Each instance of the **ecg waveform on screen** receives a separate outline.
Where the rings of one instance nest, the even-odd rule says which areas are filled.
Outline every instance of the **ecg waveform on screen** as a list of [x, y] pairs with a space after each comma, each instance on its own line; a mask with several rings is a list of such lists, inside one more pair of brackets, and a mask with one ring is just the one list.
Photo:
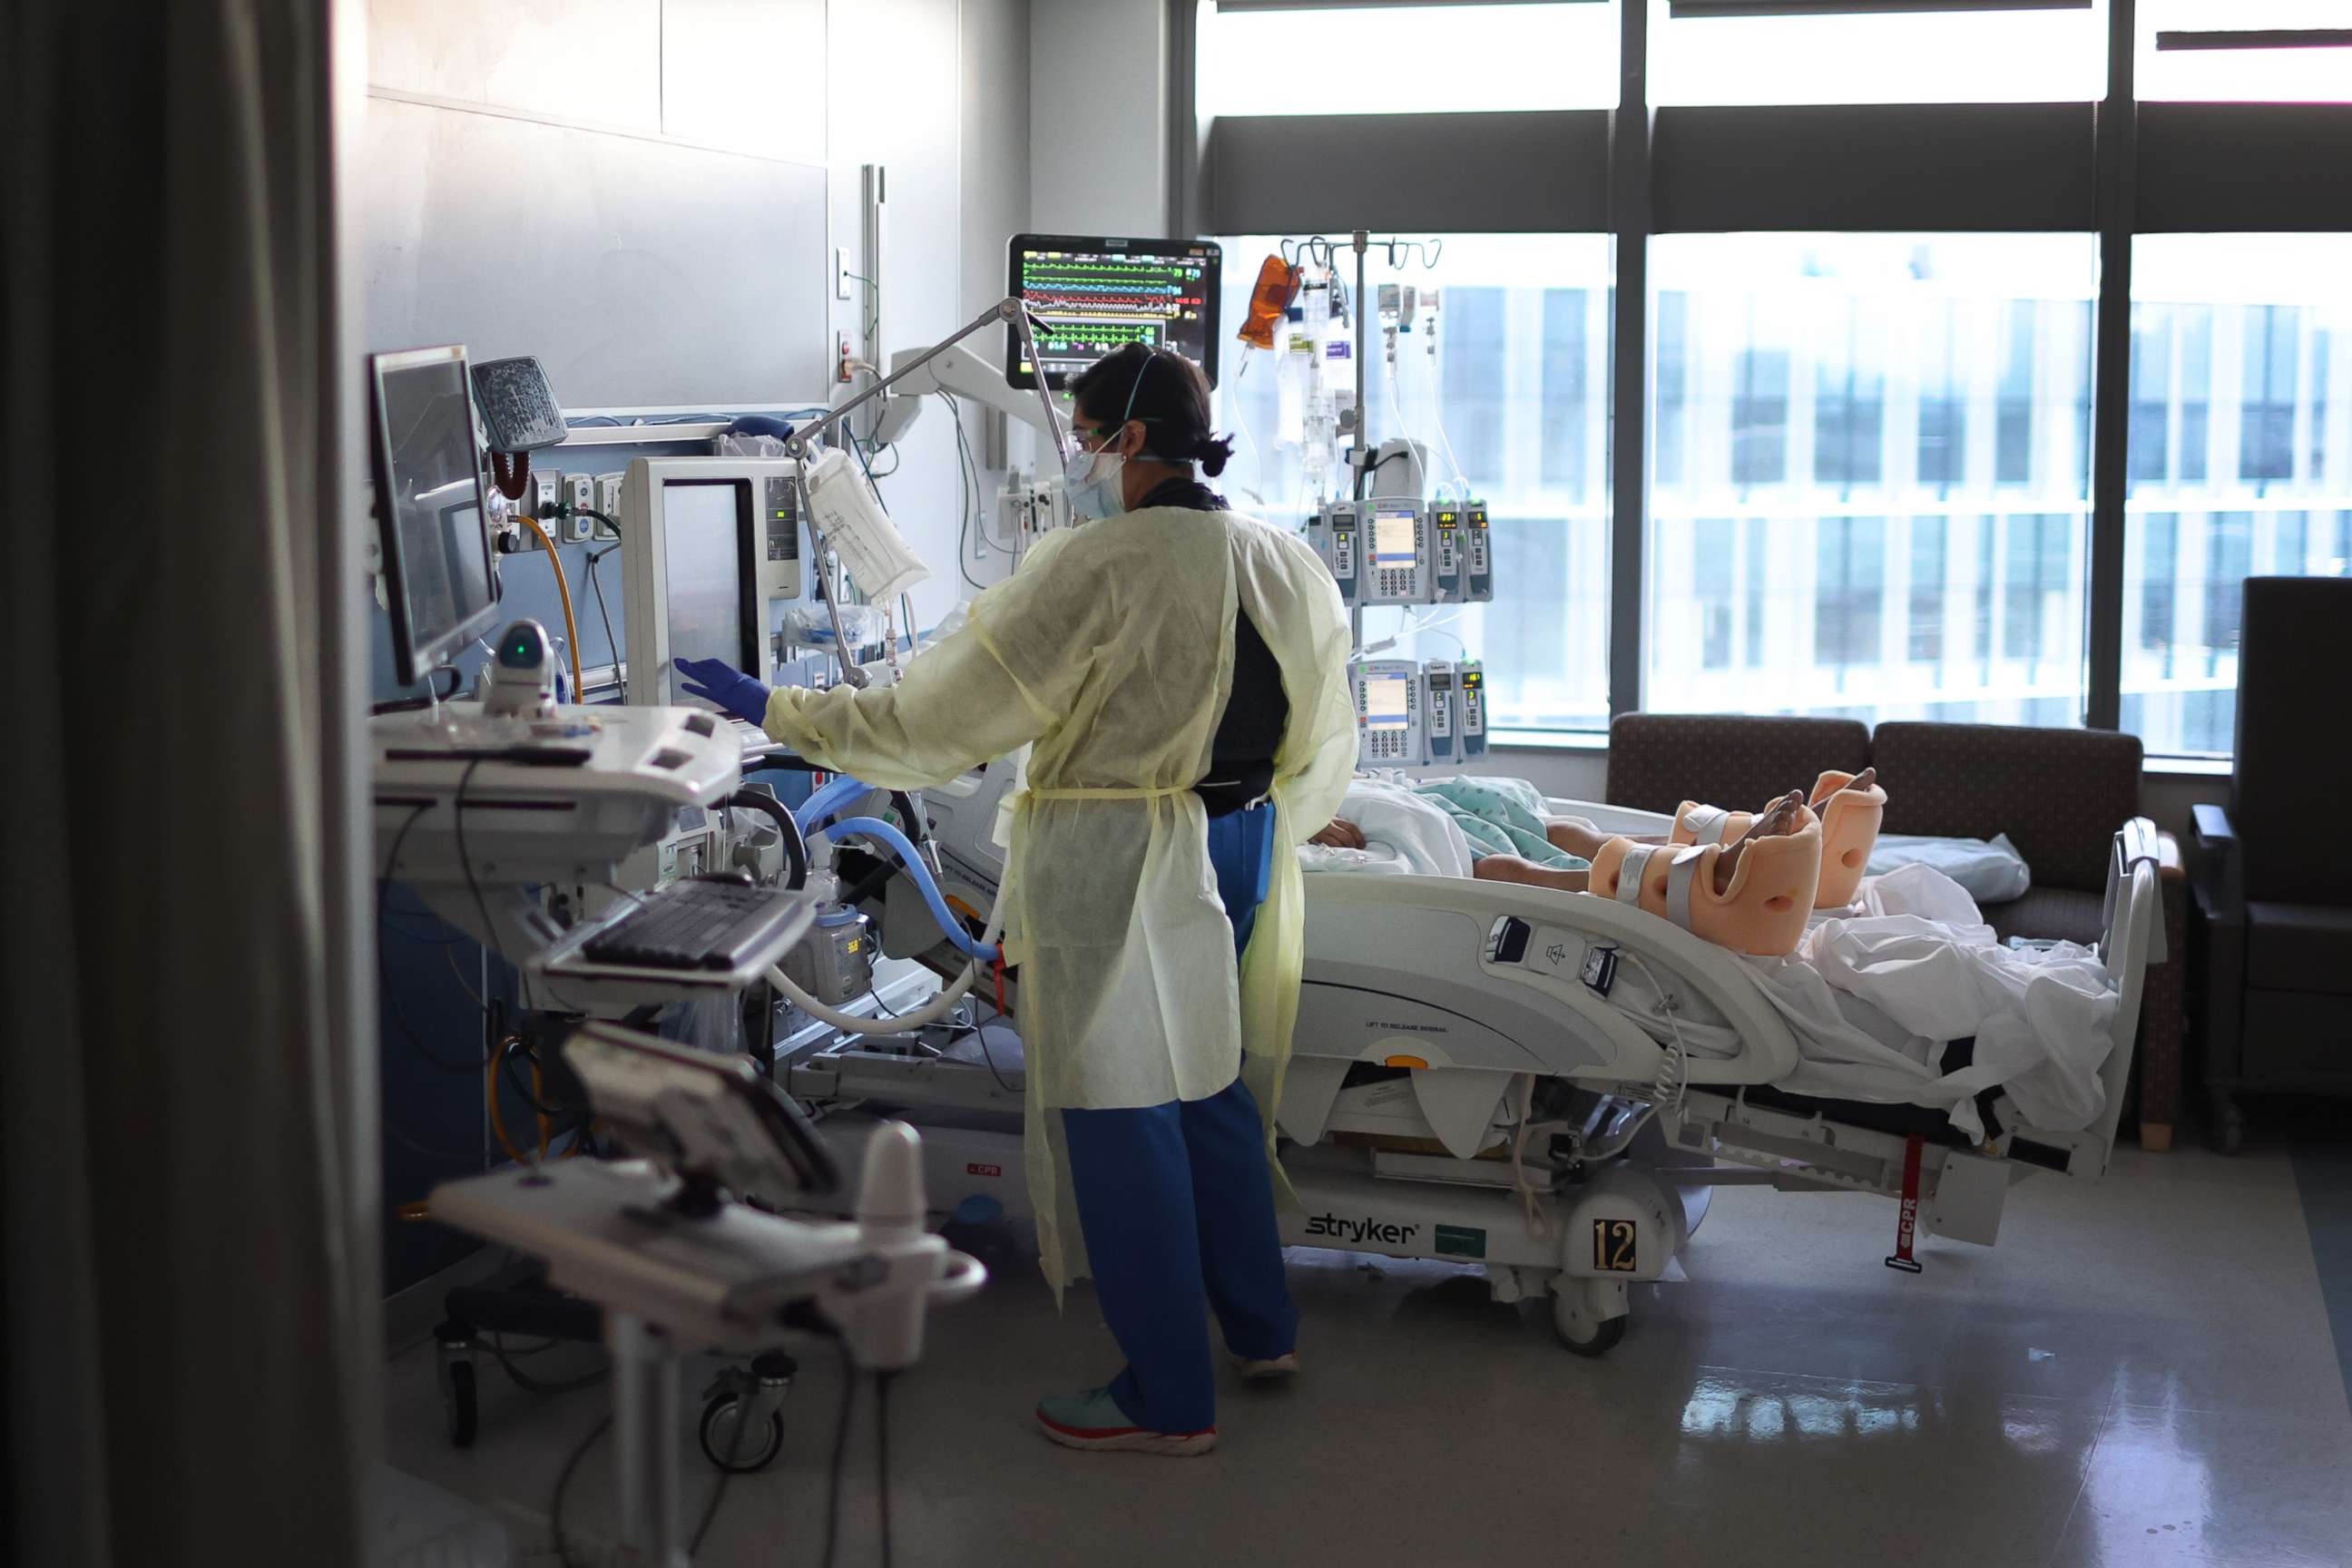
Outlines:
[[1018, 289], [1043, 327], [1038, 339], [1039, 354], [1048, 371], [1060, 376], [1082, 368], [1129, 342], [1172, 347], [1199, 363], [1206, 354], [1207, 268], [1195, 258], [1025, 250], [1021, 253]]

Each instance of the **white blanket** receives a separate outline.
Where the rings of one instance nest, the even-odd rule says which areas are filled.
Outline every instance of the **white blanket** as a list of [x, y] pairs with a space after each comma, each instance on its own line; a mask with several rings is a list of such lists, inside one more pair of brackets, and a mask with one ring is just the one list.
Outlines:
[[[1958, 884], [1928, 867], [1916, 864], [1863, 882], [1855, 914], [1818, 921], [1790, 958], [1748, 960], [1766, 994], [1797, 1030], [1804, 1060], [1796, 1078], [1778, 1086], [1792, 1092], [1840, 1098], [1905, 1100], [1945, 1107], [1954, 1125], [1975, 1138], [1985, 1133], [1972, 1100], [1981, 1089], [2000, 1085], [2035, 1128], [2055, 1132], [2090, 1126], [2105, 1107], [2099, 1070], [2108, 1053], [2119, 998], [2096, 952], [2070, 942], [2023, 952], [2002, 946]], [[1976, 1041], [1972, 1066], [1948, 1073], [1940, 1066], [1946, 1042], [1971, 1036]], [[1895, 1040], [1863, 1026], [1880, 1018], [1891, 1026]]]
[[1367, 840], [1367, 850], [1339, 850], [1307, 844], [1298, 849], [1302, 868], [1308, 871], [1387, 872], [1469, 879], [1473, 872], [1468, 838], [1444, 810], [1400, 784], [1359, 777], [1349, 786], [1339, 816], [1358, 825]]

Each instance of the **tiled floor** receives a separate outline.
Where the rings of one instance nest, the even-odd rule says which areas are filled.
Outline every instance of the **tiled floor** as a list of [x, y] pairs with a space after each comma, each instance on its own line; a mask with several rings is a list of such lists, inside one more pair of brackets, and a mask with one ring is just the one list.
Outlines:
[[[998, 1256], [999, 1279], [978, 1301], [934, 1316], [928, 1362], [892, 1391], [894, 1559], [903, 1564], [1440, 1564], [1502, 1562], [1781, 1564], [2352, 1564], [2352, 1423], [2327, 1296], [2352, 1324], [2352, 1258], [2337, 1255], [2352, 1209], [2352, 1159], [2257, 1152], [2233, 1161], [2123, 1150], [2103, 1185], [2039, 1177], [2013, 1192], [1997, 1250], [1930, 1241], [1922, 1277], [1887, 1271], [1892, 1207], [1867, 1198], [1727, 1189], [1685, 1258], [1689, 1282], [1639, 1289], [1625, 1341], [1600, 1363], [1556, 1348], [1544, 1313], [1496, 1306], [1466, 1272], [1312, 1251], [1292, 1255], [1307, 1371], [1287, 1389], [1234, 1388], [1220, 1411], [1221, 1447], [1195, 1461], [1068, 1454], [1025, 1429], [1033, 1398], [1101, 1379], [1117, 1361], [1083, 1291], [1059, 1319], [1032, 1265]], [[519, 1516], [517, 1561], [535, 1563], [548, 1493], [562, 1458], [605, 1410], [602, 1389], [541, 1402], [487, 1372], [479, 1444], [463, 1455], [444, 1446], [428, 1351], [392, 1365], [390, 1458], [404, 1469]], [[839, 1370], [815, 1351], [790, 1404], [784, 1458], [730, 1488], [699, 1563], [817, 1563]], [[871, 1406], [863, 1403], [851, 1443], [842, 1563], [877, 1562]], [[598, 1537], [613, 1518], [608, 1446], [586, 1459], [565, 1511], [573, 1536]], [[698, 1501], [711, 1474], [690, 1448], [686, 1471]]]

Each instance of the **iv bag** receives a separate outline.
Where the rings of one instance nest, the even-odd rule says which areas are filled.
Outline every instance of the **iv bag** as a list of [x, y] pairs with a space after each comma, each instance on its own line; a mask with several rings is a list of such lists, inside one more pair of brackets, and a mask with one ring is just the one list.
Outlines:
[[812, 521], [822, 542], [836, 552], [844, 568], [870, 601], [883, 605], [931, 575], [892, 523], [874, 490], [844, 451], [830, 447], [808, 466], [807, 484]]
[[1266, 257], [1254, 289], [1246, 318], [1237, 335], [1242, 342], [1263, 350], [1272, 350], [1276, 326], [1286, 319], [1288, 309], [1299, 291], [1302, 276], [1299, 268], [1285, 261], [1279, 255]]

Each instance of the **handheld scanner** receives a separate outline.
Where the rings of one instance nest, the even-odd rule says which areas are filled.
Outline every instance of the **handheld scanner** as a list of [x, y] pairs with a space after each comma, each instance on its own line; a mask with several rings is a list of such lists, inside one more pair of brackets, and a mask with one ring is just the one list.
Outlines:
[[1426, 707], [1422, 672], [1412, 660], [1365, 660], [1353, 667], [1352, 677], [1360, 735], [1360, 766], [1365, 768], [1419, 766], [1427, 763]]
[[1468, 503], [1466, 510], [1466, 543], [1465, 584], [1466, 597], [1473, 602], [1490, 602], [1494, 595], [1491, 554], [1491, 535], [1488, 509], [1483, 500], [1474, 500]]
[[1459, 602], [1464, 595], [1467, 552], [1467, 543], [1463, 510], [1455, 505], [1434, 502], [1430, 510], [1433, 538], [1433, 569], [1436, 602]]
[[1430, 603], [1430, 548], [1428, 522], [1418, 502], [1411, 498], [1383, 498], [1370, 501], [1368, 577], [1361, 594], [1366, 605], [1409, 605]]
[[1428, 749], [1432, 763], [1449, 763], [1459, 753], [1456, 682], [1455, 667], [1449, 661], [1432, 661], [1423, 669]]
[[1458, 667], [1459, 742], [1465, 757], [1484, 755], [1487, 749], [1487, 731], [1483, 665], [1476, 661], [1465, 661]]
[[1353, 609], [1361, 600], [1360, 575], [1360, 518], [1357, 504], [1352, 501], [1334, 501], [1323, 515], [1327, 539], [1326, 562], [1339, 590], [1343, 604]]

